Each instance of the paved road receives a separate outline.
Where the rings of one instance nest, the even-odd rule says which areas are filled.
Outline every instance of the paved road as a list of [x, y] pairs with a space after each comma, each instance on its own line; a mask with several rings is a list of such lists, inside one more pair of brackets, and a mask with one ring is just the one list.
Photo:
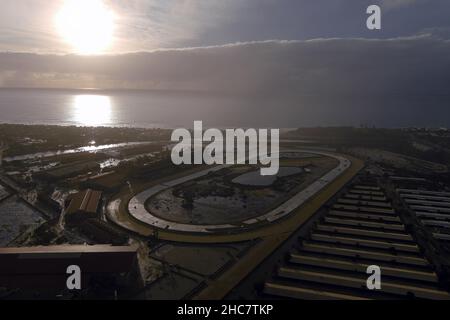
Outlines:
[[136, 219], [148, 225], [166, 230], [182, 232], [189, 232], [209, 234], [221, 231], [240, 228], [265, 221], [272, 222], [280, 219], [288, 215], [295, 209], [299, 207], [334, 180], [351, 166], [351, 161], [345, 157], [324, 151], [304, 149], [296, 150], [283, 150], [282, 153], [291, 152], [299, 152], [310, 153], [334, 158], [339, 161], [338, 166], [333, 169], [307, 187], [279, 206], [262, 216], [244, 221], [241, 225], [222, 224], [212, 225], [197, 225], [180, 223], [169, 221], [153, 215], [145, 209], [145, 202], [149, 198], [164, 190], [201, 177], [205, 176], [209, 173], [218, 171], [230, 165], [223, 165], [217, 166], [177, 179], [157, 185], [138, 194], [131, 199], [128, 205], [128, 209], [131, 215]]

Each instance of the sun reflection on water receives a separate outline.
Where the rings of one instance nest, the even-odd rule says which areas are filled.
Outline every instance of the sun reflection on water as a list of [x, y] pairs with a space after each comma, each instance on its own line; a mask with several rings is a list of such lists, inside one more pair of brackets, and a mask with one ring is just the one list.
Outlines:
[[110, 123], [111, 121], [112, 106], [110, 97], [106, 96], [98, 95], [78, 95], [74, 97], [73, 104], [73, 120], [78, 124], [86, 126], [95, 126], [106, 125]]

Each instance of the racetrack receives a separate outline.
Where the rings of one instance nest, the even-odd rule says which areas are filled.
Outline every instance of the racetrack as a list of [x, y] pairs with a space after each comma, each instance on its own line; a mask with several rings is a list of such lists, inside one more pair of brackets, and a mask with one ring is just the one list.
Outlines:
[[[339, 165], [327, 173], [310, 185], [274, 209], [255, 219], [244, 221], [240, 226], [228, 225], [194, 225], [178, 223], [162, 219], [153, 215], [146, 210], [144, 203], [151, 196], [163, 190], [203, 176], [212, 171], [222, 170], [224, 166], [218, 166], [191, 173], [181, 177], [177, 177], [169, 181], [159, 181], [150, 187], [134, 195], [120, 194], [107, 205], [107, 217], [117, 224], [129, 230], [142, 236], [158, 236], [158, 238], [174, 241], [208, 243], [214, 242], [221, 243], [248, 240], [275, 234], [287, 229], [291, 229], [298, 213], [298, 208], [311, 201], [322, 191], [327, 191], [331, 189], [333, 194], [340, 189], [334, 189], [332, 183], [343, 176], [347, 182], [362, 166], [360, 161], [345, 156], [323, 151], [300, 149], [285, 152], [305, 152], [334, 158], [339, 161]], [[244, 228], [256, 224], [266, 222], [263, 226], [254, 228]]]

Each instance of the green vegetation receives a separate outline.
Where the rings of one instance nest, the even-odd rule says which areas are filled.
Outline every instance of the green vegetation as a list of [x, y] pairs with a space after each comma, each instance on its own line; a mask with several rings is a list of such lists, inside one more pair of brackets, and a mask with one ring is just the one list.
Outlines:
[[343, 148], [359, 147], [380, 149], [393, 152], [420, 159], [450, 165], [450, 149], [447, 148], [450, 144], [450, 136], [447, 130], [405, 129], [362, 128], [344, 127], [318, 127], [316, 128], [301, 128], [288, 133], [283, 137], [286, 139], [304, 139], [311, 140], [319, 144], [332, 147]]
[[50, 151], [87, 146], [93, 141], [98, 145], [121, 143], [126, 142], [155, 141], [170, 140], [170, 131], [161, 129], [123, 128], [101, 127], [88, 127], [36, 125], [4, 124], [0, 124], [0, 141], [2, 141], [9, 147], [4, 156], [13, 156], [46, 151]]

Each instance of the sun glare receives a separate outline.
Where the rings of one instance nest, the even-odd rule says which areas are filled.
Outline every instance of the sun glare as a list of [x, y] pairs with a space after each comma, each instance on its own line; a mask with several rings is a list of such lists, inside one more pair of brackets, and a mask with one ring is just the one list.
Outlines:
[[73, 121], [80, 125], [89, 126], [95, 126], [104, 125], [108, 124], [111, 120], [112, 106], [110, 97], [106, 96], [94, 95], [78, 95], [74, 97], [72, 109], [73, 109]]
[[65, 0], [64, 4], [56, 16], [56, 24], [58, 31], [66, 42], [72, 46], [76, 53], [83, 54], [98, 54], [103, 52], [111, 46], [113, 38], [114, 28], [114, 13], [104, 4], [102, 0]]

